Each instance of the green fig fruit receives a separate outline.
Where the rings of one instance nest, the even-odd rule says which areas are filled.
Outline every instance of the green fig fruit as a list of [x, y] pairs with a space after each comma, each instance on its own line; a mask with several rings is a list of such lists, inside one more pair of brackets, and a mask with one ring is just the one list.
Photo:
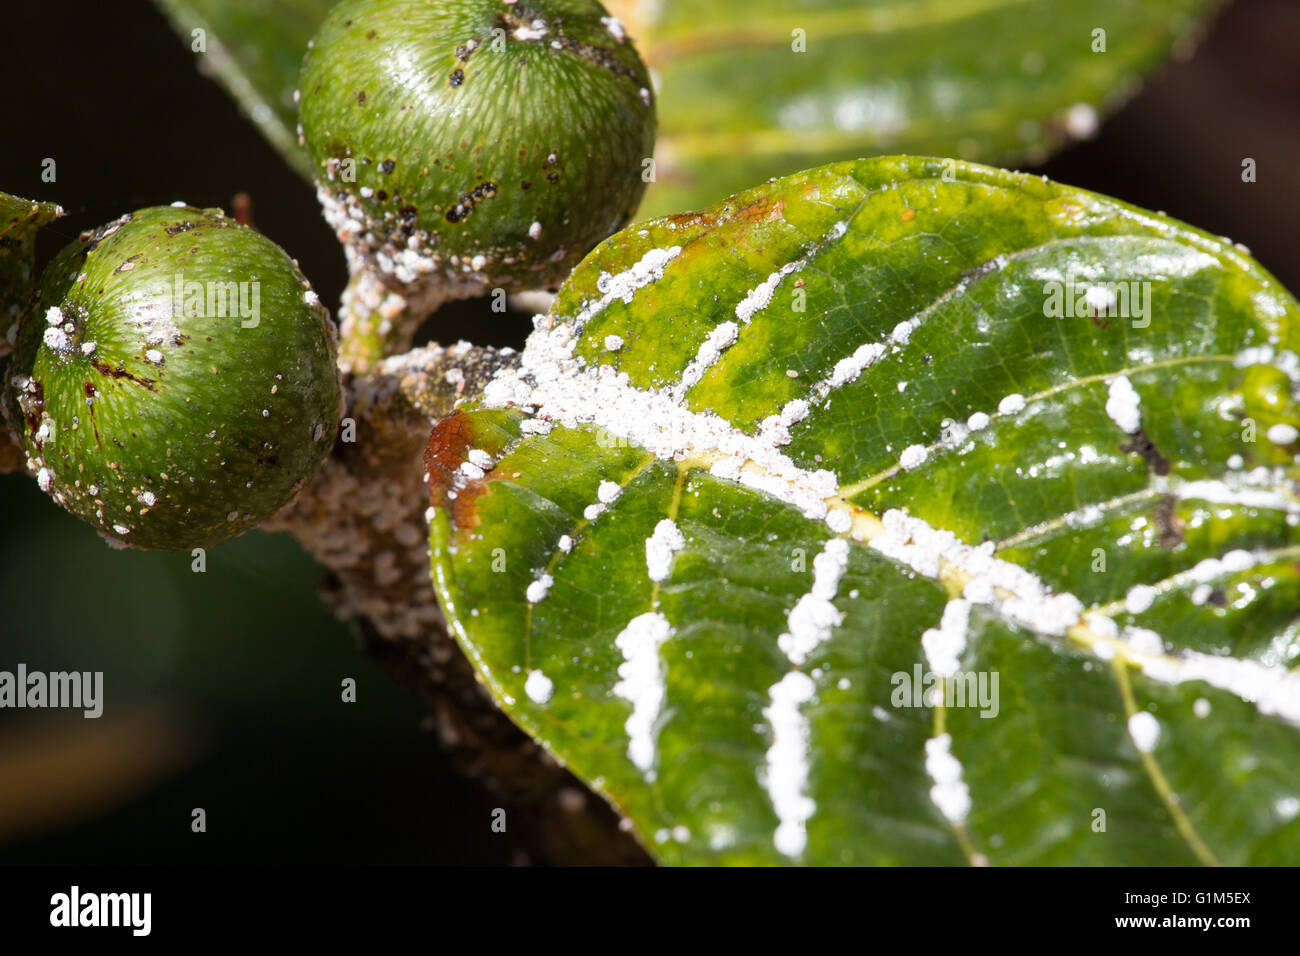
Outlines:
[[594, 0], [345, 0], [332, 9], [306, 54], [299, 87], [300, 134], [318, 172], [318, 190], [327, 218], [355, 260], [406, 287], [426, 281], [478, 291], [489, 285], [516, 291], [556, 284], [598, 243], [631, 220], [646, 187], [656, 125], [649, 73], [617, 20]]
[[177, 206], [142, 209], [86, 234], [65, 248], [42, 272], [35, 308], [22, 319], [5, 381], [5, 411], [41, 487], [66, 509], [97, 527], [111, 541], [147, 548], [186, 549], [214, 544], [242, 533], [279, 509], [316, 470], [333, 444], [341, 403], [333, 323], [295, 264], [275, 243], [215, 210]]

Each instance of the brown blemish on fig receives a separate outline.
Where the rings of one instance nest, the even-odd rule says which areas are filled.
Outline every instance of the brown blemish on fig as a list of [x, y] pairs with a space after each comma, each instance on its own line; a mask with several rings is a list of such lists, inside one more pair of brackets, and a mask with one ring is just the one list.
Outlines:
[[114, 270], [114, 274], [120, 274], [129, 271], [134, 268], [135, 261], [141, 257], [144, 253], [137, 253], [130, 256], [126, 259]]
[[36, 431], [39, 427], [44, 405], [44, 395], [42, 381], [32, 380], [29, 393], [30, 398], [26, 398], [21, 403], [25, 418], [30, 430]]
[[494, 182], [488, 181], [482, 181], [472, 190], [461, 197], [459, 201], [445, 213], [446, 220], [453, 224], [461, 222], [474, 212], [476, 206], [484, 199], [491, 198], [497, 194], [497, 188]]
[[154, 379], [134, 375], [120, 365], [115, 368], [101, 361], [97, 361], [92, 364], [100, 373], [116, 379], [126, 379], [151, 391], [156, 391]]

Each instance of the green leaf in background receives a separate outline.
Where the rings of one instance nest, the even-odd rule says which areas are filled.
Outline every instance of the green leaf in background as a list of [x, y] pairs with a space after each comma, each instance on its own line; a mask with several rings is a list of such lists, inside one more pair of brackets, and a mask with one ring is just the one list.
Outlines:
[[[40, 228], [64, 214], [56, 203], [27, 200], [0, 191], [0, 377], [17, 336], [18, 321], [27, 307], [38, 277], [35, 267], [35, 241]], [[0, 412], [0, 471], [18, 469], [25, 460], [25, 454]]]
[[[1199, 20], [1219, 5], [1217, 0], [904, 0], [606, 0], [657, 78], [659, 126], [656, 179], [641, 210], [646, 217], [701, 207], [757, 181], [847, 156], [899, 152], [945, 155], [1002, 163], [1039, 162], [1069, 138], [1091, 134], [1100, 117], [1122, 103], [1173, 50], [1189, 48]], [[238, 102], [290, 164], [308, 179], [311, 172], [296, 136], [297, 112], [293, 99], [305, 46], [335, 0], [156, 0], [187, 44], [196, 28], [206, 30], [208, 51], [198, 59]]]
[[12, 344], [6, 336], [19, 316], [23, 301], [34, 285], [37, 277], [35, 270], [35, 240], [40, 228], [62, 215], [62, 210], [57, 204], [27, 200], [0, 191], [0, 355], [6, 354]]
[[305, 150], [298, 145], [295, 94], [301, 64], [309, 42], [336, 0], [186, 0], [155, 0], [183, 41], [195, 52], [199, 69], [219, 82], [280, 154], [304, 178], [311, 180], [311, 169]]
[[605, 242], [574, 273], [513, 369], [498, 375], [479, 402], [441, 422], [429, 443], [433, 576], [449, 620], [493, 693], [515, 720], [623, 811], [658, 858], [671, 863], [1263, 864], [1300, 862], [1300, 638], [1300, 499], [1296, 498], [1300, 307], [1243, 249], [1159, 215], [1044, 180], [949, 160], [882, 158], [827, 166], [751, 190], [706, 211], [633, 226]]
[[822, 0], [615, 0], [608, 5], [622, 16], [657, 79], [660, 125], [657, 180], [641, 209], [646, 217], [697, 208], [767, 178], [852, 156], [894, 153], [939, 155], [1006, 164], [1043, 161], [1050, 151], [1073, 138], [1090, 135], [1101, 115], [1111, 112], [1138, 88], [1142, 78], [1181, 45], [1186, 50], [1199, 18], [1219, 4], [1214, 0]]

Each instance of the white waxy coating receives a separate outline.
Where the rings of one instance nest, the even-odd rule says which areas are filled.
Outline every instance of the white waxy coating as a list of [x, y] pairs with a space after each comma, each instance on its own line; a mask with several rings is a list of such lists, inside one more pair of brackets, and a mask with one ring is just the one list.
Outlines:
[[1011, 393], [1003, 398], [999, 403], [998, 408], [998, 414], [1009, 415], [1015, 414], [1023, 410], [1026, 406], [1026, 400], [1022, 394], [1018, 393]]
[[1300, 434], [1294, 426], [1286, 424], [1277, 424], [1270, 427], [1266, 432], [1266, 436], [1270, 442], [1280, 445], [1288, 445], [1295, 444]]
[[899, 460], [899, 465], [905, 470], [912, 470], [924, 463], [928, 456], [928, 451], [925, 445], [918, 444], [913, 444], [904, 449]]
[[1137, 711], [1128, 720], [1129, 734], [1138, 750], [1143, 753], [1149, 753], [1154, 750], [1161, 736], [1161, 728], [1157, 719], [1150, 713], [1146, 711]]
[[1125, 635], [1130, 647], [1145, 655], [1155, 656], [1164, 653], [1164, 643], [1159, 634], [1147, 628], [1128, 628]]
[[962, 764], [951, 752], [951, 735], [946, 733], [925, 741], [926, 769], [933, 783], [930, 793], [931, 798], [945, 818], [955, 824], [963, 824], [968, 816], [971, 804], [969, 789], [964, 782]]
[[746, 297], [735, 307], [735, 315], [739, 321], [746, 324], [750, 322], [754, 316], [769, 305], [777, 288], [785, 277], [803, 268], [803, 261], [789, 263], [769, 275], [767, 279], [749, 291]]
[[626, 39], [626, 31], [624, 26], [618, 18], [612, 16], [600, 17], [601, 22], [612, 37], [620, 43]]
[[848, 542], [841, 538], [832, 538], [813, 560], [813, 583], [810, 591], [798, 599], [787, 618], [787, 632], [778, 637], [778, 646], [796, 666], [804, 664], [812, 652], [829, 637], [834, 627], [838, 626], [844, 616], [833, 603], [846, 568], [848, 557]]
[[1111, 381], [1108, 388], [1108, 396], [1105, 408], [1108, 416], [1125, 432], [1131, 434], [1136, 433], [1141, 426], [1140, 398], [1127, 377], [1119, 376]]
[[767, 752], [764, 782], [779, 821], [774, 836], [774, 844], [778, 851], [788, 856], [798, 856], [807, 845], [806, 823], [816, 809], [815, 801], [806, 793], [809, 773], [809, 723], [800, 710], [802, 705], [812, 700], [816, 686], [810, 677], [799, 671], [791, 671], [769, 689], [770, 704], [762, 712], [771, 724], [773, 742]]
[[651, 580], [657, 582], [665, 580], [669, 575], [674, 554], [685, 546], [684, 537], [673, 521], [666, 518], [658, 522], [652, 535], [646, 541], [645, 549], [648, 574]]
[[1155, 588], [1144, 584], [1138, 584], [1129, 589], [1125, 598], [1125, 608], [1127, 613], [1135, 615], [1143, 613], [1151, 607], [1155, 600], [1158, 593]]
[[956, 675], [960, 667], [960, 659], [966, 648], [971, 604], [966, 599], [955, 599], [948, 602], [943, 611], [939, 627], [928, 629], [922, 636], [922, 644], [930, 670], [937, 675], [946, 679]]
[[1066, 112], [1064, 125], [1070, 136], [1076, 139], [1084, 139], [1089, 138], [1095, 134], [1099, 126], [1099, 120], [1095, 109], [1089, 104], [1080, 102], [1073, 105]]
[[62, 328], [55, 326], [50, 326], [43, 332], [43, 340], [46, 346], [57, 352], [65, 351], [69, 346], [69, 338]]
[[721, 323], [711, 330], [697, 351], [696, 357], [688, 364], [679, 382], [674, 388], [672, 393], [675, 400], [680, 402], [688, 390], [700, 381], [703, 376], [718, 360], [723, 352], [737, 340], [739, 326], [734, 322], [729, 320]]
[[526, 597], [529, 603], [535, 604], [545, 600], [548, 596], [550, 589], [555, 582], [551, 574], [543, 573], [535, 580], [529, 584], [526, 590]]
[[554, 682], [540, 670], [536, 669], [530, 671], [525, 683], [525, 692], [530, 699], [539, 704], [546, 704], [552, 697], [554, 690]]
[[667, 619], [659, 612], [648, 612], [633, 618], [615, 640], [615, 645], [623, 652], [624, 662], [617, 668], [620, 679], [613, 688], [613, 694], [633, 703], [633, 711], [624, 724], [629, 737], [628, 757], [652, 781], [657, 750], [654, 729], [665, 693], [665, 681], [659, 654], [660, 646], [671, 635], [671, 627]]

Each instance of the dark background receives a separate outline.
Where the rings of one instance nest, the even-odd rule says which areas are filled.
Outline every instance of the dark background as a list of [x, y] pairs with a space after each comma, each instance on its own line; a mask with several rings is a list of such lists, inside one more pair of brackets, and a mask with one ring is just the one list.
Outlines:
[[[320, 573], [291, 539], [256, 532], [209, 552], [206, 574], [191, 573], [189, 555], [109, 551], [92, 530], [50, 504], [25, 475], [0, 476], [0, 668], [103, 670], [108, 709], [97, 722], [53, 712], [0, 711], [0, 862], [508, 862], [509, 843], [490, 829], [492, 802], [449, 769], [415, 699], [365, 658], [348, 629], [321, 609], [312, 588]], [[199, 75], [187, 47], [146, 0], [100, 0], [94, 3], [8, 3], [0, 27], [0, 189], [25, 197], [58, 201], [69, 214], [42, 235], [43, 258], [79, 233], [137, 207], [177, 201], [229, 208], [236, 192], [251, 194], [255, 225], [295, 256], [327, 304], [336, 304], [346, 275], [341, 250], [318, 212], [314, 195], [260, 137], [216, 84]], [[1238, 0], [1223, 11], [1191, 58], [1169, 64], [1091, 139], [1032, 171], [1158, 210], [1242, 243], [1290, 289], [1300, 291], [1300, 70], [1300, 5], [1289, 0]], [[434, 338], [519, 346], [528, 327], [526, 317], [494, 315], [480, 302], [440, 312]], [[358, 703], [342, 704], [339, 683], [348, 676], [359, 683]], [[190, 812], [197, 806], [207, 811], [208, 833], [190, 833]], [[1241, 183], [1244, 157], [1258, 161], [1258, 183]], [[46, 156], [58, 162], [55, 184], [39, 179]]]

